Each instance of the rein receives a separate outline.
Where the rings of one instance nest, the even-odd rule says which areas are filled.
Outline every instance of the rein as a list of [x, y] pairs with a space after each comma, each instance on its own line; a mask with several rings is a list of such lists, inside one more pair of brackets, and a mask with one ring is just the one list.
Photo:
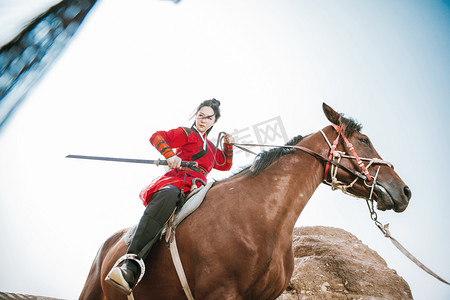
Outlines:
[[[255, 154], [255, 153], [243, 147], [250, 147], [254, 146], [279, 148], [277, 147], [297, 149], [304, 152], [323, 162], [326, 162], [324, 178], [323, 183], [330, 185], [332, 190], [340, 189], [344, 193], [353, 197], [365, 199], [369, 210], [371, 219], [384, 235], [385, 237], [390, 239], [393, 244], [407, 257], [418, 266], [426, 272], [445, 284], [450, 285], [447, 281], [433, 272], [416, 258], [393, 237], [388, 229], [389, 225], [388, 223], [384, 225], [377, 219], [377, 214], [374, 208], [374, 200], [372, 199], [373, 193], [380, 168], [379, 166], [373, 179], [367, 169], [374, 164], [385, 165], [391, 168], [395, 167], [389, 162], [376, 158], [360, 158], [357, 154], [353, 146], [345, 135], [344, 135], [340, 126], [331, 124], [338, 134], [332, 145], [323, 131], [319, 130], [330, 148], [330, 152], [328, 158], [324, 157], [316, 152], [304, 147], [299, 146], [283, 145], [254, 144], [248, 143], [243, 144], [239, 143], [232, 144], [245, 151]], [[370, 193], [368, 198], [357, 196], [347, 191], [350, 188], [355, 184], [358, 179], [362, 179], [367, 187], [370, 187]], [[345, 184], [337, 179], [337, 172], [339, 168], [357, 177], [349, 184]], [[362, 172], [355, 171], [343, 166], [340, 162], [342, 158], [355, 159]], [[344, 152], [336, 150], [341, 136], [352, 155], [351, 157]], [[327, 181], [328, 177], [328, 170], [330, 170], [331, 182]], [[367, 167], [362, 161], [368, 161]], [[370, 186], [367, 182], [373, 181]]]
[[291, 145], [276, 145], [264, 144], [242, 143], [233, 143], [232, 145], [237, 147], [247, 152], [257, 155], [256, 153], [245, 148], [244, 149], [245, 146], [250, 147], [256, 146], [278, 148], [278, 147], [283, 148], [290, 148], [299, 150], [309, 154], [317, 159], [321, 160], [330, 164], [334, 165], [359, 178], [364, 180], [368, 178], [367, 177], [358, 171], [352, 170], [346, 167], [338, 162], [331, 159], [326, 158], [319, 154], [307, 148], [301, 146]]
[[414, 256], [399, 242], [392, 236], [389, 230], [389, 223], [384, 225], [377, 220], [377, 214], [374, 209], [374, 205], [373, 201], [366, 200], [370, 213], [371, 218], [386, 238], [389, 238], [394, 245], [407, 257], [419, 267], [426, 272], [440, 281], [450, 286], [450, 283], [445, 280], [441, 277], [435, 273], [421, 262]]

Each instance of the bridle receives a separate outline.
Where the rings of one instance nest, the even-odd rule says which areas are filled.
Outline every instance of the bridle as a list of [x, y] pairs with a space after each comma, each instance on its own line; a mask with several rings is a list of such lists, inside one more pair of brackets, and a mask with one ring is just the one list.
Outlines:
[[[342, 127], [332, 124], [332, 125], [338, 134], [332, 145], [325, 134], [321, 129], [320, 131], [325, 140], [330, 147], [330, 151], [328, 159], [335, 161], [340, 164], [341, 158], [351, 159], [355, 159], [365, 177], [363, 180], [365, 185], [370, 188], [369, 197], [357, 196], [347, 190], [353, 186], [359, 178], [357, 176], [350, 184], [345, 184], [337, 179], [338, 166], [332, 165], [328, 161], [325, 167], [324, 179], [324, 183], [330, 186], [332, 190], [340, 190], [345, 194], [358, 198], [362, 198], [365, 199], [370, 213], [370, 217], [385, 236], [389, 236], [388, 227], [377, 220], [377, 214], [374, 208], [373, 192], [376, 184], [381, 165], [385, 165], [393, 169], [394, 169], [393, 163], [377, 158], [360, 158], [353, 146], [343, 132]], [[341, 137], [353, 156], [348, 155], [344, 152], [336, 150], [340, 137]], [[368, 170], [373, 165], [379, 165], [374, 176], [371, 176]], [[331, 181], [328, 181], [328, 169], [330, 169], [330, 173]], [[368, 161], [367, 166], [365, 165], [363, 161]]]
[[[377, 158], [360, 158], [353, 146], [343, 132], [342, 127], [334, 124], [332, 124], [333, 127], [338, 134], [333, 143], [331, 144], [324, 132], [320, 130], [321, 133], [328, 145], [330, 150], [325, 168], [324, 177], [324, 183], [330, 186], [332, 190], [339, 190], [348, 195], [359, 198], [363, 198], [369, 201], [373, 201], [372, 197], [380, 168], [380, 165], [384, 165], [394, 169], [393, 164], [387, 161]], [[357, 176], [353, 181], [347, 184], [337, 179], [337, 175], [339, 168], [343, 168], [341, 162], [342, 158], [349, 159], [355, 159], [361, 171], [362, 172], [354, 171]], [[362, 179], [365, 185], [370, 188], [369, 197], [357, 196], [348, 191], [356, 183], [358, 179]], [[336, 150], [338, 144], [341, 137], [349, 151], [353, 154], [348, 156], [345, 152]], [[378, 165], [375, 175], [372, 177], [367, 169], [374, 165]], [[363, 161], [367, 161], [367, 167]], [[331, 161], [337, 162], [333, 164]], [[330, 181], [328, 181], [328, 177], [330, 177]]]

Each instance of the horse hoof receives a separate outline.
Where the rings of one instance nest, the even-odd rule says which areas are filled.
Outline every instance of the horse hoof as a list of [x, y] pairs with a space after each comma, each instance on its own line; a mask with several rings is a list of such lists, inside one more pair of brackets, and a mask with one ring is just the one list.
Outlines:
[[127, 295], [131, 295], [132, 289], [128, 283], [125, 279], [120, 269], [116, 267], [112, 269], [105, 279], [106, 282], [121, 292]]

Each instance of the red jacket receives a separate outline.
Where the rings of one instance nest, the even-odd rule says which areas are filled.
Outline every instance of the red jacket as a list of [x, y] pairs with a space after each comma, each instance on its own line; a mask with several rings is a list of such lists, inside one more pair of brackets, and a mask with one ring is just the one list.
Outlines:
[[[195, 171], [189, 168], [180, 170], [176, 169], [171, 169], [162, 176], [156, 179], [140, 192], [140, 197], [146, 206], [155, 192], [167, 185], [174, 185], [181, 189], [183, 189], [186, 195], [190, 192], [193, 178], [200, 178], [206, 183], [208, 174], [213, 168], [224, 171], [230, 170], [232, 166], [233, 152], [233, 146], [229, 144], [224, 143], [224, 151], [218, 149], [204, 136], [207, 144], [205, 146], [202, 138], [195, 128], [190, 129], [185, 127], [180, 127], [175, 129], [167, 131], [158, 131], [153, 134], [150, 139], [151, 144], [166, 158], [176, 155], [184, 161], [194, 161], [198, 162], [198, 167]], [[202, 185], [197, 181], [197, 186]], [[185, 178], [185, 171], [186, 173], [186, 181]]]

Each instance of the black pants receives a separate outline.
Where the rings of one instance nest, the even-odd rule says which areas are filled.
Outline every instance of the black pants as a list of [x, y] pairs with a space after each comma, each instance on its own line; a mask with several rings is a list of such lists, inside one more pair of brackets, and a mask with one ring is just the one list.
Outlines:
[[[172, 185], [168, 185], [155, 193], [150, 200], [138, 225], [135, 234], [129, 247], [127, 253], [137, 255], [144, 260], [151, 248], [160, 236], [161, 230], [164, 225], [174, 210], [181, 196], [180, 189]], [[146, 250], [142, 253], [141, 253], [145, 246]]]

